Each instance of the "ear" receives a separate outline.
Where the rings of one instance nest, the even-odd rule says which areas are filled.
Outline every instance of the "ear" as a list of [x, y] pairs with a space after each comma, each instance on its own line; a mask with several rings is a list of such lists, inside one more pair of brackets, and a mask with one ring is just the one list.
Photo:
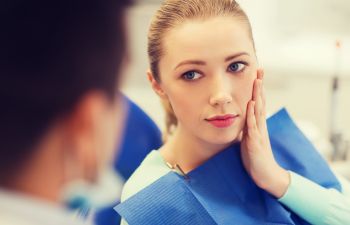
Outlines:
[[101, 93], [97, 92], [93, 92], [87, 94], [80, 99], [74, 109], [68, 116], [66, 126], [67, 130], [66, 135], [70, 145], [69, 150], [71, 151], [70, 155], [73, 156], [78, 167], [81, 168], [83, 177], [92, 180], [95, 178], [99, 159], [97, 157], [98, 139], [97, 134], [100, 129], [100, 125], [108, 105], [108, 99]]
[[152, 87], [152, 88], [159, 97], [164, 98], [166, 97], [166, 95], [164, 91], [161, 86], [161, 85], [154, 77], [151, 71], [149, 69], [147, 72], [147, 76], [150, 83]]

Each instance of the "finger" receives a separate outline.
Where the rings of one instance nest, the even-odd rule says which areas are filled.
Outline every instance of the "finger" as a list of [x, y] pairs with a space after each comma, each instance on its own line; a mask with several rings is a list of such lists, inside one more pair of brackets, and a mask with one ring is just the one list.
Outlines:
[[254, 81], [253, 88], [252, 100], [254, 101], [258, 101], [257, 100], [260, 94], [259, 93], [259, 89], [258, 84], [259, 86], [258, 82], [259, 84], [259, 79], [255, 79]]
[[[266, 99], [265, 94], [264, 81], [263, 79], [261, 85], [260, 90], [261, 108], [261, 117], [258, 123], [259, 129], [262, 133], [266, 133], [266, 136], [268, 136], [267, 126], [266, 121]], [[264, 78], [264, 72], [262, 69], [261, 73], [262, 73], [261, 77]]]
[[266, 110], [265, 111], [266, 107], [266, 100], [265, 96], [264, 81], [264, 70], [262, 69], [258, 69], [257, 74], [257, 79], [261, 80], [262, 82], [260, 89], [260, 91], [259, 96], [261, 97], [262, 105], [262, 113], [266, 118], [266, 112], [265, 114]]
[[249, 101], [248, 105], [247, 116], [247, 124], [248, 134], [251, 135], [255, 132], [257, 128], [256, 124], [255, 113], [254, 114], [255, 102], [253, 101]]
[[244, 126], [242, 131], [243, 135], [243, 137], [247, 135], [248, 133], [248, 126], [249, 110], [249, 101], [246, 107], [246, 116]]
[[245, 111], [246, 116], [244, 126], [242, 131], [243, 133], [243, 137], [247, 135], [248, 135], [248, 121], [250, 109], [250, 100], [247, 104], [246, 109], [246, 113]]
[[257, 79], [263, 80], [264, 76], [264, 70], [262, 69], [258, 69], [257, 74]]
[[266, 106], [266, 100], [265, 93], [264, 82], [265, 84], [264, 79], [264, 70], [261, 70], [260, 72], [261, 74], [259, 75], [262, 81], [261, 94], [262, 101], [263, 107], [263, 114], [266, 115], [266, 110], [265, 112]]
[[264, 114], [263, 112], [264, 108], [262, 100], [261, 92], [262, 88], [262, 82], [263, 81], [259, 80], [258, 81], [257, 87], [259, 94], [256, 101], [255, 106], [255, 115], [257, 126], [259, 130], [259, 131], [263, 131], [263, 129], [265, 126], [266, 121], [265, 120]]

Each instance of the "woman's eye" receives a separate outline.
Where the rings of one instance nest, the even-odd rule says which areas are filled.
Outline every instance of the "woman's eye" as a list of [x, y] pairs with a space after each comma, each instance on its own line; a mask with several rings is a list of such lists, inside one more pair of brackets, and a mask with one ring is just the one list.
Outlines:
[[183, 79], [188, 80], [195, 80], [201, 78], [202, 75], [197, 72], [193, 71], [188, 71], [190, 72], [187, 72], [182, 75]]
[[239, 72], [243, 70], [245, 67], [247, 65], [241, 62], [236, 62], [231, 64], [230, 64], [228, 68], [229, 71], [232, 72]]

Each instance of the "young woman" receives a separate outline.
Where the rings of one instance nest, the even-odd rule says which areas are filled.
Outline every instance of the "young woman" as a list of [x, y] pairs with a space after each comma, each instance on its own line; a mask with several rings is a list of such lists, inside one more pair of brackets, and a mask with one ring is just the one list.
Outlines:
[[[259, 68], [250, 24], [246, 15], [234, 0], [166, 0], [156, 14], [149, 30], [148, 43], [148, 53], [150, 61], [149, 80], [154, 90], [162, 100], [167, 112], [167, 142], [157, 151], [151, 152], [125, 185], [122, 196], [122, 202], [170, 171], [166, 164], [179, 165], [184, 173], [190, 172], [227, 147], [236, 142], [241, 142], [241, 157], [246, 170], [258, 187], [270, 193], [310, 223], [315, 224], [338, 224], [350, 222], [349, 201], [342, 199], [342, 194], [335, 191], [329, 191], [301, 177], [282, 168], [275, 160], [270, 145], [266, 123], [265, 102], [263, 87], [263, 70]], [[310, 200], [314, 207], [305, 207], [300, 203], [299, 199]]]

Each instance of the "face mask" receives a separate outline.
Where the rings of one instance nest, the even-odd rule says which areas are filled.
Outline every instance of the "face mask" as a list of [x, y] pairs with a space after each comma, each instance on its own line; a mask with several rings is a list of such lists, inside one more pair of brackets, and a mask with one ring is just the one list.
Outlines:
[[111, 167], [107, 167], [107, 168], [101, 171], [95, 183], [88, 182], [83, 180], [74, 181], [69, 184], [64, 188], [63, 197], [64, 202], [69, 209], [75, 210], [79, 210], [79, 215], [86, 218], [88, 214], [91, 209], [96, 210], [109, 206], [113, 204], [117, 203], [120, 198], [122, 189], [124, 182], [123, 178]]

